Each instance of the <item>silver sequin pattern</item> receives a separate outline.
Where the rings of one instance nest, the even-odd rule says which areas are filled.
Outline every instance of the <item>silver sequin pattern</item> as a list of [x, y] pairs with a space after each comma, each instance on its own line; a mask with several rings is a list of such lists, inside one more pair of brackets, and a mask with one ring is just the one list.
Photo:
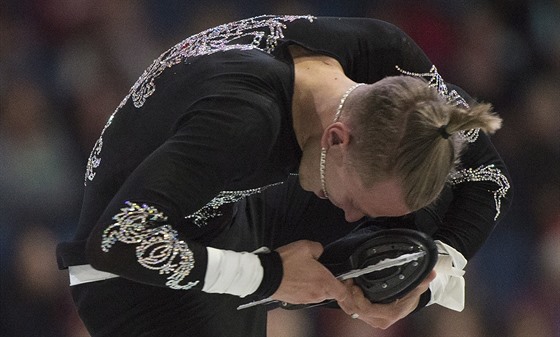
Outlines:
[[127, 207], [121, 208], [120, 212], [113, 217], [114, 223], [104, 230], [102, 237], [102, 251], [107, 252], [118, 242], [136, 245], [136, 257], [139, 264], [148, 269], [157, 271], [162, 275], [168, 275], [166, 284], [170, 289], [188, 290], [197, 285], [199, 281], [188, 282], [184, 285], [183, 280], [189, 275], [195, 264], [194, 256], [187, 243], [178, 238], [178, 234], [170, 225], [165, 223], [168, 219], [163, 213], [151, 206], [144, 204], [140, 205], [132, 202], [126, 202]]
[[237, 191], [222, 191], [214, 198], [202, 208], [191, 215], [184, 218], [189, 219], [199, 227], [206, 226], [209, 220], [223, 215], [219, 210], [219, 207], [228, 203], [234, 203], [248, 196], [260, 193], [269, 188], [275, 186], [282, 184], [282, 181], [277, 183], [271, 184], [263, 187]]
[[[436, 89], [439, 94], [446, 99], [448, 103], [457, 106], [462, 105], [465, 109], [470, 107], [463, 97], [458, 94], [456, 90], [449, 91], [449, 90], [442, 77], [438, 72], [435, 65], [432, 66], [429, 72], [425, 73], [416, 73], [407, 71], [402, 69], [398, 66], [395, 66], [398, 71], [408, 76], [423, 77], [428, 79], [428, 85]], [[478, 128], [465, 131], [460, 131], [459, 134], [464, 140], [471, 143], [476, 141], [478, 138], [480, 129]]]
[[313, 22], [315, 17], [307, 15], [303, 16], [288, 15], [282, 16], [264, 15], [220, 25], [191, 36], [177, 44], [162, 54], [147, 68], [131, 88], [128, 94], [120, 103], [108, 120], [88, 159], [84, 184], [93, 180], [96, 174], [95, 170], [100, 166], [104, 132], [111, 124], [116, 114], [131, 97], [134, 106], [138, 108], [142, 107], [146, 100], [156, 91], [155, 79], [167, 69], [177, 64], [184, 62], [189, 58], [221, 52], [234, 49], [241, 50], [257, 49], [269, 53], [275, 49], [279, 39], [284, 38], [283, 31], [286, 27], [285, 23], [303, 19]]
[[493, 165], [482, 166], [476, 169], [469, 168], [460, 170], [449, 176], [448, 180], [453, 185], [460, 184], [466, 182], [471, 182], [488, 181], [496, 183], [498, 187], [497, 189], [491, 191], [494, 196], [496, 210], [496, 214], [493, 220], [497, 220], [500, 214], [501, 201], [506, 195], [510, 187], [510, 184], [506, 176], [497, 168]]

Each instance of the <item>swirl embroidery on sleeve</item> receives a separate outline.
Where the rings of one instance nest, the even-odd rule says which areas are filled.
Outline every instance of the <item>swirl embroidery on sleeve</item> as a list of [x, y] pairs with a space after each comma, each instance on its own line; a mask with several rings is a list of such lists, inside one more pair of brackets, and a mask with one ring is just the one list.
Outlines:
[[[400, 72], [405, 75], [417, 77], [423, 77], [429, 79], [428, 86], [435, 88], [440, 95], [446, 99], [448, 103], [457, 106], [461, 105], [467, 109], [470, 107], [463, 97], [458, 94], [456, 90], [449, 91], [449, 90], [442, 77], [438, 72], [436, 66], [432, 65], [431, 69], [426, 73], [416, 73], [407, 71], [402, 69], [396, 64], [396, 69]], [[475, 142], [478, 138], [480, 129], [478, 128], [465, 131], [460, 131], [459, 134], [463, 139], [470, 143]]]
[[308, 15], [304, 16], [290, 15], [280, 16], [262, 15], [217, 26], [191, 36], [177, 44], [159, 56], [142, 74], [134, 84], [111, 116], [103, 129], [99, 138], [95, 144], [87, 163], [84, 185], [95, 178], [95, 170], [100, 166], [101, 160], [100, 156], [103, 145], [103, 134], [110, 125], [118, 111], [131, 99], [135, 109], [143, 106], [145, 102], [156, 90], [155, 79], [161, 75], [166, 69], [186, 61], [193, 57], [212, 54], [220, 51], [257, 49], [270, 54], [276, 48], [279, 39], [284, 37], [283, 31], [287, 28], [285, 23], [303, 19], [313, 22], [315, 17]]
[[449, 176], [449, 181], [453, 186], [464, 182], [483, 181], [490, 181], [495, 183], [498, 185], [498, 189], [491, 191], [493, 193], [496, 207], [496, 214], [493, 220], [497, 220], [500, 214], [501, 203], [501, 199], [505, 197], [510, 187], [510, 183], [504, 174], [492, 164], [487, 166], [482, 166], [476, 169], [469, 168], [458, 171]]
[[198, 280], [184, 284], [183, 280], [189, 275], [195, 263], [193, 252], [189, 248], [186, 242], [179, 240], [177, 232], [168, 224], [158, 225], [167, 221], [167, 217], [155, 208], [144, 204], [140, 205], [126, 201], [128, 207], [122, 208], [120, 212], [113, 217], [114, 223], [104, 230], [102, 238], [102, 251], [107, 252], [118, 242], [136, 245], [136, 255], [138, 263], [145, 268], [157, 271], [162, 275], [168, 275], [166, 286], [172, 289], [187, 290], [198, 284]]

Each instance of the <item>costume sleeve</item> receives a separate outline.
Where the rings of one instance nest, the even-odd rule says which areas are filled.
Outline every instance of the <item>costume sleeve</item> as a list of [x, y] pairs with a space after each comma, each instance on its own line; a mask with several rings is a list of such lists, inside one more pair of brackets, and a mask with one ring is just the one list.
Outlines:
[[[473, 130], [462, 134], [468, 144], [461, 158], [461, 166], [456, 174], [449, 177], [449, 183], [437, 202], [416, 213], [416, 223], [419, 228], [431, 234], [434, 238], [450, 245], [461, 253], [468, 260], [476, 253], [492, 231], [499, 219], [505, 214], [511, 203], [512, 193], [509, 174], [503, 161], [492, 144], [488, 136], [477, 130]], [[477, 102], [460, 88], [445, 82], [429, 59], [417, 44], [396, 26], [375, 19], [367, 24], [376, 34], [368, 39], [369, 49], [367, 55], [378, 55], [369, 57], [374, 65], [369, 67], [369, 81], [378, 80], [380, 76], [408, 75], [422, 77], [452, 104], [473, 105]]]
[[[265, 160], [278, 132], [269, 119], [277, 115], [266, 111], [275, 107], [272, 102], [262, 102], [265, 98], [245, 96], [222, 101], [218, 96], [199, 100], [191, 109], [188, 119], [180, 121], [172, 136], [140, 163], [124, 182], [101, 216], [89, 237], [86, 250], [88, 260], [94, 268], [113, 273], [138, 282], [177, 289], [204, 289], [210, 255], [215, 257], [216, 265], [227, 265], [222, 263], [232, 257], [241, 267], [248, 258], [254, 264], [260, 262], [255, 254], [231, 254], [206, 247], [192, 239], [186, 217], [202, 207], [231, 182], [251, 173], [259, 162]], [[228, 109], [236, 109], [235, 113], [223, 113]], [[272, 262], [265, 258], [260, 264]], [[243, 158], [238, 157], [244, 154], [249, 154]], [[255, 100], [262, 101], [257, 106]]]
[[[459, 251], [467, 260], [473, 257], [483, 244], [490, 234], [499, 220], [503, 217], [511, 205], [513, 193], [509, 173], [506, 166], [487, 135], [481, 132], [473, 134], [472, 138], [467, 142], [467, 147], [461, 157], [460, 165], [457, 172], [448, 177], [448, 184], [437, 201], [431, 205], [417, 212], [415, 217], [417, 226], [423, 230], [432, 234], [433, 238], [448, 244]], [[469, 96], [458, 87], [450, 86], [454, 88], [461, 96], [473, 104]]]
[[[461, 166], [457, 172], [449, 176], [449, 182], [437, 201], [414, 214], [414, 221], [417, 228], [432, 235], [438, 245], [440, 260], [436, 266], [439, 275], [430, 285], [430, 289], [421, 296], [417, 310], [427, 305], [435, 303], [460, 312], [464, 306], [464, 288], [463, 269], [468, 261], [480, 248], [511, 204], [512, 194], [509, 174], [505, 165], [492, 144], [488, 136], [476, 130], [470, 130], [459, 134], [467, 143], [467, 147], [461, 157]], [[459, 88], [444, 81], [435, 67], [417, 45], [402, 31], [389, 25], [388, 32], [381, 40], [386, 40], [386, 46], [379, 51], [387, 51], [381, 61], [377, 61], [385, 76], [404, 74], [423, 78], [452, 104], [468, 107], [477, 102]], [[379, 74], [372, 73], [372, 79]]]

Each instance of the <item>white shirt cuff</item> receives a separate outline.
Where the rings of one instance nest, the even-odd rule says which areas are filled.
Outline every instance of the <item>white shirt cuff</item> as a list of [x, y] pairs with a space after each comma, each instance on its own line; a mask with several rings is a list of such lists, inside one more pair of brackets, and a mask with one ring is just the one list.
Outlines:
[[224, 293], [244, 297], [255, 292], [258, 288], [263, 278], [264, 271], [259, 259], [256, 254], [245, 252], [238, 252], [216, 249], [211, 247], [207, 247], [208, 257], [207, 269], [202, 290], [208, 293]]
[[427, 305], [430, 305], [435, 303], [447, 308], [457, 311], [461, 311], [464, 309], [465, 295], [465, 281], [463, 277], [465, 271], [463, 270], [467, 263], [467, 261], [462, 254], [452, 247], [438, 240], [435, 241], [438, 251], [438, 261], [434, 268], [437, 274], [436, 278], [430, 283], [431, 299]]

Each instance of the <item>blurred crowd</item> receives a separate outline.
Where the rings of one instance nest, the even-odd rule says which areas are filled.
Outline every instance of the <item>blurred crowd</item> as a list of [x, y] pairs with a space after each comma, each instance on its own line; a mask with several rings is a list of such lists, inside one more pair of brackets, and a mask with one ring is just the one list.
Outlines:
[[55, 250], [58, 241], [71, 237], [79, 215], [85, 165], [92, 147], [107, 119], [141, 73], [162, 52], [189, 35], [218, 24], [261, 14], [311, 14], [319, 16], [363, 16], [384, 19], [402, 28], [423, 48], [447, 81], [457, 84], [478, 99], [492, 103], [505, 121], [504, 126], [492, 139], [509, 167], [515, 192], [513, 207], [478, 254], [467, 266], [467, 307], [461, 314], [433, 306], [403, 320], [388, 330], [371, 329], [336, 310], [312, 309], [293, 311], [276, 310], [270, 313], [270, 337], [290, 336], [471, 337], [485, 336], [508, 337], [560, 337], [560, 0], [392, 0], [226, 1], [198, 0], [0, 0], [0, 188], [1, 336], [88, 337], [69, 298], [67, 273], [56, 269]]

